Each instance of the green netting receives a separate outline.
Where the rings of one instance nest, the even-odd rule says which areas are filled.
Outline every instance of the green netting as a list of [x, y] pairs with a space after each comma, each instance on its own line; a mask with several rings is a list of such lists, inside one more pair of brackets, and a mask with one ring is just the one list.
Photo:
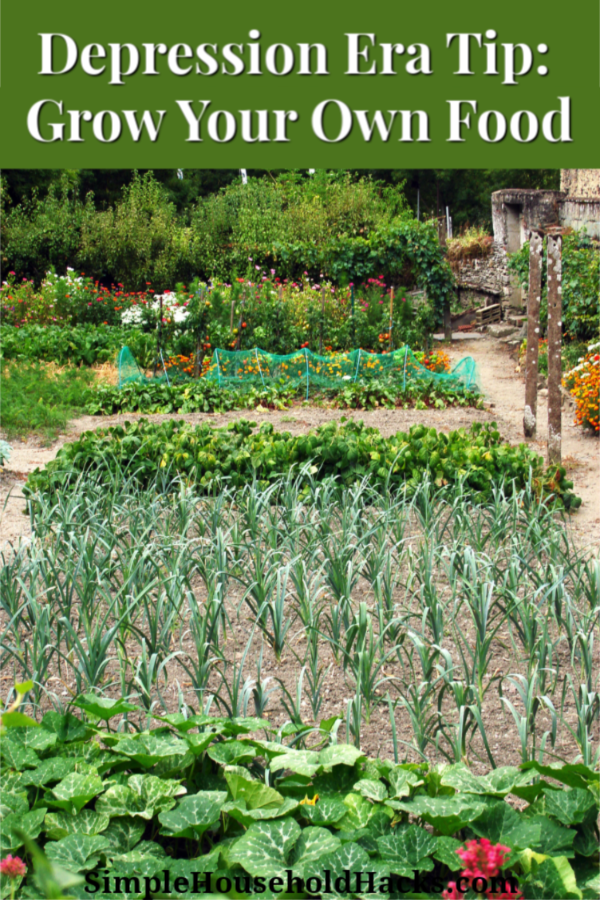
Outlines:
[[[463, 358], [449, 373], [435, 373], [423, 366], [407, 346], [386, 354], [376, 354], [361, 350], [322, 356], [305, 349], [286, 355], [276, 355], [257, 349], [237, 351], [216, 350], [203, 376], [204, 380], [226, 387], [240, 389], [267, 387], [276, 385], [306, 387], [307, 397], [311, 388], [330, 388], [354, 382], [375, 379], [391, 379], [405, 387], [418, 382], [425, 382], [478, 391], [476, 364], [472, 357]], [[129, 382], [167, 381], [190, 377], [175, 369], [170, 369], [151, 379], [142, 373], [128, 348], [124, 346], [119, 355], [119, 387]]]
[[426, 381], [473, 390], [478, 390], [476, 364], [472, 357], [463, 358], [449, 373], [435, 373], [423, 366], [408, 347], [403, 347], [388, 354], [376, 354], [361, 350], [322, 356], [305, 349], [286, 355], [274, 355], [258, 349], [243, 351], [216, 350], [203, 378], [227, 387], [283, 385], [306, 386], [307, 394], [311, 387], [327, 388], [369, 379], [392, 379], [403, 386]]

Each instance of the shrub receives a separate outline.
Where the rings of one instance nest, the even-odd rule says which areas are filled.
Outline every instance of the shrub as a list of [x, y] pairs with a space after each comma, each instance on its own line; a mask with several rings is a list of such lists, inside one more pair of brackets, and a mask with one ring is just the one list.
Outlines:
[[[246, 275], [248, 270], [248, 257], [266, 267], [272, 266], [279, 255], [273, 250], [275, 246], [305, 248], [284, 266], [278, 263], [282, 278], [298, 279], [307, 267], [305, 257], [307, 247], [323, 248], [335, 238], [350, 239], [359, 236], [367, 236], [382, 225], [394, 221], [397, 216], [407, 214], [407, 207], [402, 193], [402, 186], [384, 187], [370, 178], [353, 179], [349, 174], [319, 171], [311, 179], [295, 173], [287, 173], [275, 180], [270, 178], [250, 179], [246, 185], [236, 184], [227, 186], [218, 193], [199, 200], [190, 218], [193, 237], [193, 258], [196, 272], [223, 280]], [[320, 278], [322, 269], [311, 273]]]
[[167, 200], [164, 190], [151, 173], [141, 176], [136, 174], [132, 182], [123, 189], [123, 197], [114, 207], [86, 219], [81, 230], [81, 244], [78, 250], [79, 263], [98, 278], [118, 281], [128, 290], [142, 290], [150, 281], [156, 290], [163, 290], [179, 279], [191, 277], [189, 258], [190, 233], [177, 217], [175, 205]]
[[49, 267], [53, 266], [61, 273], [79, 257], [82, 230], [96, 217], [91, 194], [82, 203], [77, 197], [68, 180], [64, 178], [60, 183], [50, 185], [47, 195], [42, 200], [34, 190], [31, 198], [3, 213], [2, 234], [2, 272], [12, 269], [39, 284]]

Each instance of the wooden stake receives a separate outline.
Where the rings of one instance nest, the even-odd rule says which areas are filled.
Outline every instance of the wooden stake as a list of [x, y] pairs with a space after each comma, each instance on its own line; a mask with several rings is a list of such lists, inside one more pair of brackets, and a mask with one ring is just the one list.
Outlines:
[[238, 332], [236, 345], [236, 349], [239, 350], [241, 347], [242, 325], [243, 319], [243, 311], [245, 303], [246, 295], [244, 290], [242, 293], [240, 309], [240, 317], [238, 325]]
[[389, 332], [389, 349], [391, 353], [393, 346], [393, 336], [392, 338], [393, 330], [393, 315], [394, 295], [394, 291], [393, 286], [390, 290], [390, 309]]
[[541, 231], [532, 231], [530, 238], [529, 259], [529, 286], [527, 306], [528, 319], [527, 324], [526, 377], [525, 406], [523, 420], [523, 428], [525, 437], [533, 438], [536, 434], [537, 420], [537, 398], [538, 366], [540, 327], [540, 308], [542, 285], [543, 237]]
[[562, 365], [561, 356], [562, 334], [562, 231], [552, 231], [548, 233], [547, 244], [548, 323], [548, 464], [557, 466], [561, 461], [561, 390]]
[[323, 334], [324, 330], [325, 306], [325, 288], [323, 284], [321, 287], [321, 311], [320, 334], [320, 344], [319, 355], [323, 356], [323, 346], [324, 338]]

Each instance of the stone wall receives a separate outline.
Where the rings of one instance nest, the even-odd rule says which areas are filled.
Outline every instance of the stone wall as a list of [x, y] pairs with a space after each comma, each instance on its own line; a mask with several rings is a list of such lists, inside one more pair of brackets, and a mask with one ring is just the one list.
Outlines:
[[512, 289], [510, 276], [507, 267], [507, 253], [501, 244], [494, 242], [491, 246], [490, 254], [482, 258], [465, 259], [459, 262], [454, 266], [458, 285], [458, 295], [461, 305], [465, 308], [475, 305], [488, 305], [507, 301], [510, 297]]
[[560, 205], [560, 223], [565, 227], [570, 227], [577, 231], [585, 229], [590, 237], [600, 240], [600, 197], [596, 199], [576, 197], [567, 197]]
[[569, 197], [592, 199], [600, 200], [600, 169], [563, 169], [561, 172], [561, 190]]

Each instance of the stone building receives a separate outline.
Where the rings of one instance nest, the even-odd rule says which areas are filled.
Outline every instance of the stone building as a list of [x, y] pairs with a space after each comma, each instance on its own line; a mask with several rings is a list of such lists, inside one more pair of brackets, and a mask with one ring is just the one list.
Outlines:
[[494, 238], [490, 254], [482, 259], [466, 260], [460, 264], [458, 273], [459, 291], [463, 302], [474, 301], [488, 305], [499, 302], [515, 309], [522, 309], [526, 301], [518, 284], [506, 267], [507, 253], [517, 252], [528, 238], [532, 229], [559, 226], [576, 230], [586, 229], [590, 237], [600, 241], [600, 169], [561, 169], [561, 191], [510, 189], [494, 192], [492, 196], [492, 214]]

